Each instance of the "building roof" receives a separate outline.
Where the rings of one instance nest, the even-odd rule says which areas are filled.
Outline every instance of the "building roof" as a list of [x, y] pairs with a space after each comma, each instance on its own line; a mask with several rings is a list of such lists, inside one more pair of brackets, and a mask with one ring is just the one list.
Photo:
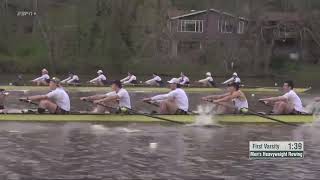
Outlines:
[[248, 19], [243, 17], [237, 16], [233, 14], [222, 11], [216, 9], [210, 8], [212, 9], [205, 10], [195, 11], [190, 13], [184, 14], [177, 16], [172, 17], [169, 19], [173, 20], [182, 18], [196, 15], [208, 12], [208, 11], [217, 13], [229, 16], [234, 18], [238, 18], [242, 20], [248, 21]]

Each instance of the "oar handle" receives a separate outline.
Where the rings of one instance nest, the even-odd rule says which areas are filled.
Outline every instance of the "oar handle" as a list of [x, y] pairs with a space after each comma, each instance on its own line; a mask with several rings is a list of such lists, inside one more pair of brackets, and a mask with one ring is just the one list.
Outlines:
[[31, 100], [24, 98], [20, 98], [19, 101], [22, 102], [35, 105], [37, 106], [39, 105]]

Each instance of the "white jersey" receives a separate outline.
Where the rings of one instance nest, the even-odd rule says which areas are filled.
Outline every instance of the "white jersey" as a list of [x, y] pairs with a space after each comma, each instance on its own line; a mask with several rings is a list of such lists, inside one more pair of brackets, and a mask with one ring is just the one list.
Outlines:
[[222, 83], [223, 84], [235, 83], [239, 83], [240, 85], [241, 81], [239, 77], [233, 77], [229, 79]]
[[119, 98], [119, 105], [120, 107], [124, 107], [131, 108], [131, 103], [129, 93], [124, 89], [122, 88], [117, 92], [116, 93]]
[[69, 96], [65, 91], [63, 88], [59, 87], [52, 91], [47, 94], [46, 96], [60, 108], [66, 111], [70, 111], [70, 101]]
[[180, 88], [176, 88], [176, 89], [171, 91], [167, 94], [159, 95], [152, 97], [151, 100], [155, 101], [159, 101], [169, 99], [173, 99], [178, 107], [178, 108], [187, 112], [189, 108], [188, 96], [187, 95], [184, 90]]
[[37, 82], [40, 81], [45, 81], [50, 79], [50, 76], [47, 74], [43, 74], [43, 75], [31, 81]]
[[161, 77], [157, 76], [156, 76], [152, 79], [150, 79], [156, 81], [157, 82], [161, 82], [162, 81]]
[[130, 82], [135, 81], [137, 80], [136, 76], [133, 75], [129, 76], [128, 76], [120, 81], [124, 84], [132, 83]]
[[289, 91], [289, 92], [283, 95], [283, 97], [285, 97], [287, 99], [289, 104], [293, 105], [295, 110], [299, 112], [305, 112], [303, 107], [302, 102], [298, 95], [292, 90]]
[[99, 76], [89, 81], [92, 82], [103, 81], [107, 80], [106, 76], [104, 74], [100, 74]]
[[68, 77], [68, 78], [63, 80], [63, 81], [60, 82], [62, 83], [72, 83], [76, 81], [79, 81], [80, 80], [78, 76], [76, 75], [71, 76], [73, 77]]
[[178, 78], [179, 81], [181, 85], [184, 85], [189, 83], [190, 81], [188, 77], [186, 76]]

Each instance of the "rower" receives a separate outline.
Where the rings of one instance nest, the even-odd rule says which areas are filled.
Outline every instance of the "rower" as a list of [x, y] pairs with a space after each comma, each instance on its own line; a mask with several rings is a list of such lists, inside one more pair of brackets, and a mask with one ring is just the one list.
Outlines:
[[317, 97], [313, 100], [315, 100], [315, 102], [320, 102], [320, 97]]
[[108, 84], [108, 83], [107, 79], [102, 70], [99, 70], [97, 71], [98, 77], [95, 78], [89, 81], [89, 83], [101, 86]]
[[126, 108], [131, 109], [131, 103], [129, 93], [123, 88], [122, 87], [122, 83], [118, 80], [112, 82], [111, 86], [112, 92], [110, 92], [104, 95], [98, 95], [79, 98], [82, 100], [93, 101], [97, 106], [93, 113], [100, 113], [98, 114], [104, 113], [107, 111], [113, 113], [117, 113], [122, 112], [123, 108]]
[[35, 79], [34, 79], [30, 81], [38, 86], [43, 85], [48, 85], [48, 84], [50, 80], [49, 72], [44, 68], [43, 70], [42, 68], [41, 74], [43, 74], [39, 77]]
[[212, 102], [217, 105], [216, 110], [217, 114], [233, 114], [246, 113], [248, 110], [248, 103], [247, 99], [245, 95], [240, 89], [240, 85], [237, 83], [230, 83], [232, 84], [228, 84], [228, 93], [220, 95], [215, 95], [204, 97], [201, 99], [207, 101]]
[[5, 101], [6, 97], [10, 94], [3, 89], [0, 89], [0, 112], [4, 112], [3, 111], [5, 108]]
[[137, 80], [136, 76], [134, 75], [129, 72], [128, 71], [127, 77], [121, 80], [121, 82], [123, 85], [136, 84], [138, 83]]
[[240, 78], [239, 78], [237, 73], [235, 72], [234, 72], [232, 77], [221, 84], [225, 84], [236, 83], [240, 84], [241, 82]]
[[203, 84], [201, 85], [206, 86], [210, 87], [215, 86], [215, 84], [211, 73], [209, 72], [206, 73], [206, 78], [204, 79], [199, 80], [198, 83]]
[[160, 76], [159, 76], [155, 73], [153, 73], [153, 78], [149, 80], [146, 81], [145, 84], [153, 86], [162, 86], [163, 84], [163, 82]]
[[294, 85], [293, 81], [289, 80], [290, 81], [285, 81], [283, 85], [283, 90], [285, 93], [284, 95], [276, 97], [267, 98], [259, 99], [259, 101], [263, 102], [266, 104], [271, 104], [273, 105], [273, 109], [272, 113], [275, 114], [295, 114], [293, 115], [300, 114], [304, 114], [305, 112], [302, 102], [300, 98], [296, 93], [294, 90]]
[[79, 76], [78, 76], [75, 74], [71, 72], [69, 72], [68, 78], [65, 79], [60, 82], [63, 84], [71, 84], [76, 85], [74, 84], [79, 84], [80, 82]]
[[70, 101], [69, 96], [63, 88], [61, 87], [59, 78], [53, 77], [54, 78], [50, 79], [49, 85], [49, 89], [52, 91], [45, 95], [37, 95], [24, 98], [21, 98], [21, 100], [28, 101], [40, 101], [38, 111], [40, 113], [44, 113], [46, 109], [47, 110], [52, 114], [68, 114], [70, 110]]
[[180, 84], [181, 85], [186, 86], [190, 85], [190, 81], [188, 77], [182, 72], [180, 74], [180, 78], [178, 79]]
[[160, 104], [160, 113], [163, 114], [187, 114], [189, 106], [188, 96], [187, 95], [183, 89], [181, 89], [181, 87], [179, 79], [175, 78], [174, 78], [167, 82], [171, 85], [170, 86], [171, 91], [167, 94], [159, 95], [149, 98], [144, 98], [143, 101], [146, 102], [159, 102]]

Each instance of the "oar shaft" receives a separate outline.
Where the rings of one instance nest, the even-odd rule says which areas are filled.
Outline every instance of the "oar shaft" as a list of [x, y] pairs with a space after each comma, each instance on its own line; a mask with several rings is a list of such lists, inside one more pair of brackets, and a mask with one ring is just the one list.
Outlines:
[[[186, 124], [182, 122], [181, 122], [168, 119], [160, 117], [154, 116], [147, 114], [137, 112], [134, 110], [129, 108], [125, 108], [128, 110], [133, 113], [137, 115], [140, 115], [152, 118], [161, 120], [170, 122], [178, 124]], [[101, 103], [98, 103], [96, 104], [106, 108], [117, 109], [117, 108], [110, 107]], [[94, 103], [91, 101], [83, 100], [86, 102]]]

